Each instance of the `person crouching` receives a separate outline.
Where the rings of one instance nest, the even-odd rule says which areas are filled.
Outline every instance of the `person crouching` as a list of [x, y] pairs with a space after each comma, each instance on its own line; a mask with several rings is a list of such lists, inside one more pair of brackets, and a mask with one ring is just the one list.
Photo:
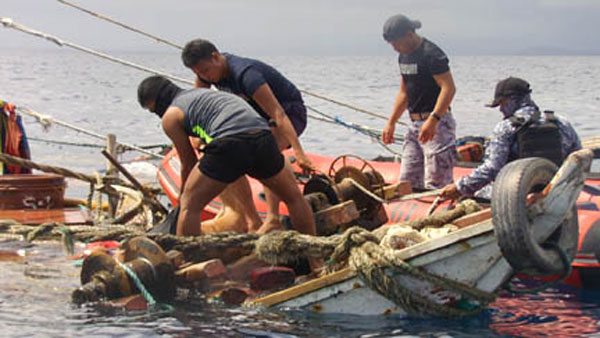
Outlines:
[[[152, 76], [143, 80], [138, 87], [138, 101], [142, 107], [156, 114], [161, 118], [164, 131], [174, 144], [181, 161], [182, 192], [180, 196], [180, 213], [177, 223], [176, 234], [186, 236], [199, 235], [203, 233], [200, 221], [201, 212], [208, 203], [226, 188], [228, 184], [246, 174], [258, 180], [277, 194], [287, 205], [294, 228], [302, 233], [315, 235], [316, 229], [312, 213], [308, 204], [303, 197], [291, 172], [284, 169], [284, 157], [280, 152], [266, 120], [260, 117], [249, 104], [235, 95], [203, 88], [183, 90], [164, 77], [160, 76]], [[206, 145], [203, 150], [204, 155], [198, 161], [189, 139], [190, 136], [200, 138]]]

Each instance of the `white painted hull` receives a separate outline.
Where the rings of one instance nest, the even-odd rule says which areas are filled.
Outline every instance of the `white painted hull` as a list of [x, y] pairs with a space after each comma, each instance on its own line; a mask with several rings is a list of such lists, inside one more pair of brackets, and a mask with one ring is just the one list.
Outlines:
[[[433, 274], [464, 283], [469, 286], [473, 286], [483, 291], [492, 292], [502, 285], [513, 273], [512, 269], [502, 255], [495, 239], [490, 222], [476, 226], [480, 233], [471, 237], [459, 240], [444, 247], [407, 259], [408, 263], [415, 267], [420, 267]], [[377, 315], [393, 313], [406, 314], [405, 310], [370, 288], [359, 278], [355, 276], [350, 278], [304, 294], [280, 303], [275, 307], [286, 308], [297, 308], [324, 313], [330, 313], [364, 315]], [[445, 291], [440, 291], [429, 283], [408, 276], [403, 275], [395, 277], [401, 285], [420, 295], [425, 295], [436, 303], [445, 304], [457, 300], [461, 296]], [[419, 250], [419, 244], [410, 248], [397, 252], [402, 256]], [[474, 230], [470, 227], [455, 233], [468, 232]]]

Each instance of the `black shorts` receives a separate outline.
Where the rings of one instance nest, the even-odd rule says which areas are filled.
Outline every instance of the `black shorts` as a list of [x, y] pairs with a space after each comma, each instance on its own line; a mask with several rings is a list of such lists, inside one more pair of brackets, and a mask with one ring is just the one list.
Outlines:
[[274, 137], [269, 130], [259, 130], [261, 131], [250, 132], [237, 134], [216, 139], [207, 145], [204, 149], [204, 154], [200, 160], [198, 166], [203, 174], [213, 179], [226, 183], [230, 183], [236, 180], [240, 177], [245, 174], [257, 179], [267, 179], [279, 173], [284, 168], [284, 157], [280, 152]]

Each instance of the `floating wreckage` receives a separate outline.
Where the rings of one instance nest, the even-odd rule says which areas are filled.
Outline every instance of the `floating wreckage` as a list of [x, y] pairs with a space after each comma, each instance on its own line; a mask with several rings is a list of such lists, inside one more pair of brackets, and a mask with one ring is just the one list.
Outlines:
[[[182, 255], [187, 264], [218, 259], [225, 264], [205, 263], [197, 276], [206, 282], [201, 289], [208, 295], [214, 295], [250, 306], [297, 308], [324, 313], [347, 313], [365, 315], [400, 313], [419, 315], [461, 316], [476, 313], [495, 298], [495, 291], [507, 283], [517, 271], [533, 275], [567, 275], [577, 248], [577, 215], [574, 205], [583, 185], [592, 160], [592, 151], [584, 150], [571, 155], [557, 172], [541, 159], [529, 159], [516, 161], [506, 166], [496, 180], [491, 209], [482, 209], [471, 201], [465, 201], [452, 210], [438, 212], [428, 218], [420, 220], [416, 229], [439, 228], [450, 223], [438, 238], [429, 239], [427, 232], [411, 233], [407, 240], [398, 226], [386, 225], [372, 231], [359, 227], [350, 227], [341, 233], [328, 236], [310, 236], [291, 231], [279, 231], [260, 236], [245, 234], [224, 234], [185, 238], [166, 235], [153, 235], [159, 244], [150, 244], [149, 239], [132, 238], [133, 243], [145, 243], [137, 246], [124, 244], [123, 262], [137, 268], [147, 284], [144, 289], [154, 290], [165, 281], [173, 281], [177, 287], [189, 288], [192, 284], [178, 282], [176, 276], [186, 275], [169, 260], [165, 252], [175, 247], [184, 248]], [[330, 272], [318, 277], [300, 276], [290, 288], [291, 273], [279, 268], [264, 269], [264, 265], [274, 265], [296, 260], [303, 257], [324, 258]], [[89, 256], [84, 264], [97, 267], [82, 269], [82, 282], [105, 283], [102, 278], [88, 276], [111, 272], [115, 279], [135, 290], [131, 275], [126, 274], [104, 255]], [[158, 263], [171, 267], [163, 270], [168, 276], [157, 280], [149, 267]], [[280, 280], [265, 291], [249, 280], [254, 273], [254, 281]], [[162, 286], [155, 296], [171, 295], [172, 284]], [[215, 243], [221, 239], [221, 245], [227, 242], [233, 251], [215, 250]], [[143, 254], [150, 249], [160, 253], [160, 260]], [[109, 290], [109, 288], [85, 286], [81, 290]], [[273, 278], [255, 277], [261, 273], [271, 273]], [[75, 290], [74, 295], [93, 293]], [[73, 297], [84, 301], [87, 296]], [[104, 296], [110, 298], [111, 292], [106, 292]], [[238, 236], [232, 241], [228, 236]], [[230, 278], [237, 273], [237, 279]]]

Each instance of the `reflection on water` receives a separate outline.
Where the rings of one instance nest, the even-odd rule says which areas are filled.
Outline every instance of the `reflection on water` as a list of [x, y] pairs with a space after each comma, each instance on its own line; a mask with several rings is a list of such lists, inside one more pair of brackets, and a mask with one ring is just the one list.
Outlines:
[[496, 332], [507, 335], [522, 336], [542, 336], [550, 334], [559, 337], [575, 337], [599, 332], [600, 294], [579, 294], [574, 290], [565, 287], [547, 290], [533, 295], [505, 295], [497, 300], [493, 305], [496, 309], [490, 328]]
[[197, 296], [190, 296], [182, 292], [175, 303], [173, 311], [128, 312], [95, 305], [79, 307], [70, 303], [70, 293], [79, 283], [79, 270], [64, 254], [59, 244], [51, 243], [30, 244], [18, 241], [2, 241], [0, 245], [0, 252], [18, 251], [25, 256], [23, 260], [8, 259], [0, 261], [1, 276], [0, 307], [0, 332], [9, 336], [112, 336], [235, 337], [367, 337], [454, 337], [539, 336], [550, 335], [559, 337], [578, 336], [600, 332], [598, 325], [600, 318], [600, 294], [582, 295], [569, 288], [552, 289], [535, 295], [514, 295], [504, 294], [483, 313], [477, 316], [463, 319], [417, 318], [402, 318], [394, 316], [365, 317], [345, 315], [324, 315], [295, 311], [269, 311], [257, 309], [225, 308], [219, 305], [210, 304]]

